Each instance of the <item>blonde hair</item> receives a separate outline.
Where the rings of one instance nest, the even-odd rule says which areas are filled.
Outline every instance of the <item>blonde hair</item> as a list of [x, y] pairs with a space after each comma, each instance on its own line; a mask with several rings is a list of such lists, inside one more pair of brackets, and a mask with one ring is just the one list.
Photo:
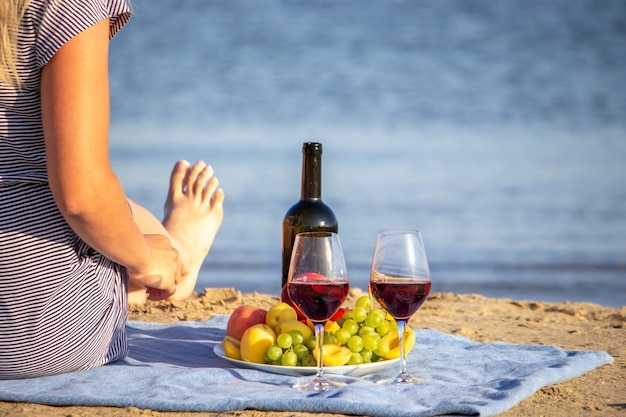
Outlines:
[[0, 0], [0, 81], [8, 85], [15, 86], [20, 86], [20, 80], [17, 70], [18, 58], [18, 36], [20, 24], [23, 17], [31, 0]]

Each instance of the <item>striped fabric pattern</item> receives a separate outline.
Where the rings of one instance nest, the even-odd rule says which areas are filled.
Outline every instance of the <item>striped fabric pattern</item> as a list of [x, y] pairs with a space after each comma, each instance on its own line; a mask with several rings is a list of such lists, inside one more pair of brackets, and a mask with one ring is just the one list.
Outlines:
[[45, 151], [41, 122], [39, 89], [41, 69], [64, 43], [89, 27], [110, 17], [110, 37], [114, 36], [130, 17], [130, 9], [124, 0], [32, 0], [21, 28], [19, 48], [22, 60], [18, 69], [24, 85], [19, 90], [0, 83], [0, 379], [28, 378], [89, 369], [124, 357], [128, 351], [124, 327], [127, 316], [126, 306], [127, 276], [122, 267], [112, 262], [86, 245], [67, 225], [57, 208], [47, 182]]

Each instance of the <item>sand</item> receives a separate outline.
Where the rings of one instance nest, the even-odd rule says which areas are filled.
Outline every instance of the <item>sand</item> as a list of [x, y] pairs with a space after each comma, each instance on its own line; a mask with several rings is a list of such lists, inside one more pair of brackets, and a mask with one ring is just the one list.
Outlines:
[[[462, 335], [479, 342], [495, 341], [554, 346], [569, 350], [599, 350], [607, 352], [616, 360], [613, 364], [603, 366], [580, 377], [557, 385], [547, 386], [501, 415], [509, 417], [534, 416], [558, 417], [589, 416], [626, 416], [626, 307], [611, 308], [589, 303], [551, 303], [487, 298], [480, 295], [433, 294], [409, 324], [415, 329], [430, 328], [452, 334]], [[205, 290], [188, 301], [150, 303], [144, 306], [130, 306], [129, 319], [156, 322], [170, 322], [188, 320], [205, 320], [216, 314], [228, 314], [241, 304], [248, 304], [268, 308], [280, 300], [276, 297], [257, 293], [243, 294], [231, 288]], [[264, 416], [275, 417], [305, 417], [311, 414], [287, 412], [262, 412], [254, 410], [241, 410], [228, 413], [182, 413], [158, 412], [133, 408], [89, 407], [56, 407], [25, 403], [0, 402], [0, 416], [13, 417], [49, 416], [56, 417], [97, 417], [130, 416], [187, 417], [229, 416], [248, 417]], [[349, 307], [363, 291], [354, 289], [346, 303]]]

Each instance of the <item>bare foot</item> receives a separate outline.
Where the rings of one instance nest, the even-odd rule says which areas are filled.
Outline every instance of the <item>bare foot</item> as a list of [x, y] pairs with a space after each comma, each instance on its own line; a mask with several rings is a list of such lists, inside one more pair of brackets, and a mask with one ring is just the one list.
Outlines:
[[219, 182], [213, 175], [213, 169], [201, 161], [190, 167], [188, 161], [179, 161], [175, 165], [170, 178], [170, 187], [164, 206], [165, 216], [163, 222], [163, 226], [180, 245], [179, 250], [182, 262], [181, 280], [175, 293], [169, 300], [178, 300], [187, 298], [193, 293], [201, 266], [211, 247], [222, 222], [224, 194], [223, 190], [218, 188]]

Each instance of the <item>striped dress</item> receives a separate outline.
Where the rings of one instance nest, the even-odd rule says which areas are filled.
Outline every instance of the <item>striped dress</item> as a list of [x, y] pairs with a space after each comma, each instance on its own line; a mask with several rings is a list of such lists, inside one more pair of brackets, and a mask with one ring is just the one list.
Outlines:
[[130, 17], [130, 10], [124, 0], [31, 0], [19, 34], [19, 51], [21, 58], [18, 70], [24, 85], [18, 90], [0, 83], [0, 379], [28, 378], [76, 371], [95, 367], [124, 357], [128, 351], [124, 325], [127, 317], [126, 306], [127, 275], [122, 267], [112, 262], [86, 245], [69, 227], [56, 207], [47, 181], [45, 152], [40, 109], [40, 76], [42, 68], [62, 45], [84, 30], [105, 19], [110, 18], [110, 37], [114, 35]]

